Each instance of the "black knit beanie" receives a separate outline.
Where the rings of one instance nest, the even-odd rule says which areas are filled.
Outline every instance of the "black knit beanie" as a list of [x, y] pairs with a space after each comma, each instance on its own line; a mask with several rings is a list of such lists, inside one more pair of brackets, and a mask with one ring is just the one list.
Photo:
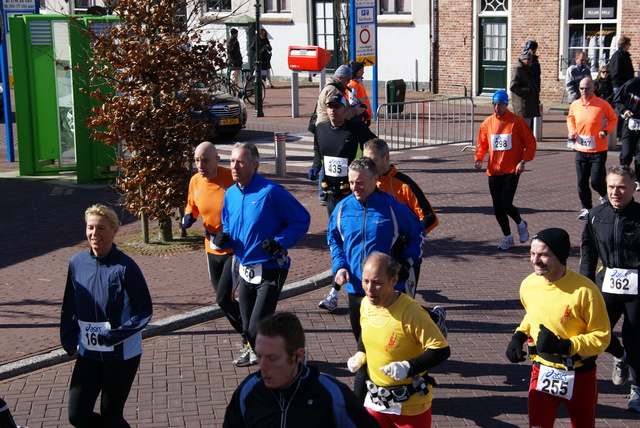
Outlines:
[[566, 265], [566, 262], [569, 255], [571, 245], [569, 235], [566, 231], [560, 228], [549, 228], [541, 231], [534, 235], [531, 240], [536, 239], [541, 241], [547, 245], [563, 265]]

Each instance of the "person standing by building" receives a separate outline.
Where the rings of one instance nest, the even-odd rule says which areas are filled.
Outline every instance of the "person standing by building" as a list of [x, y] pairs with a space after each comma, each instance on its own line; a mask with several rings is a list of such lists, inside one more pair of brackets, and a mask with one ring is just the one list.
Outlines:
[[[638, 290], [638, 271], [640, 267], [640, 204], [633, 199], [635, 188], [633, 171], [627, 166], [618, 165], [609, 169], [607, 177], [607, 189], [609, 202], [594, 208], [590, 213], [582, 235], [580, 273], [588, 277], [600, 287], [606, 306], [611, 327], [615, 326], [620, 318], [624, 316], [622, 328], [622, 345], [616, 336], [612, 334], [610, 344], [605, 351], [614, 356], [614, 366], [612, 374], [613, 383], [620, 386], [626, 383], [631, 373], [633, 382], [628, 402], [628, 409], [640, 413], [640, 339], [637, 326], [640, 321], [640, 296]], [[598, 259], [602, 261], [602, 268], [597, 269]]]
[[[68, 417], [71, 424], [76, 427], [130, 427], [123, 415], [124, 407], [139, 366], [142, 352], [142, 331], [151, 319], [153, 310], [151, 297], [143, 274], [135, 262], [116, 247], [114, 240], [119, 228], [118, 217], [114, 210], [96, 203], [85, 211], [86, 235], [90, 249], [72, 256], [69, 265], [61, 312], [60, 333], [62, 348], [70, 355], [78, 354], [69, 385]], [[100, 394], [100, 413], [94, 412], [95, 403]]]
[[609, 67], [611, 71], [611, 78], [613, 87], [614, 95], [618, 93], [621, 87], [628, 81], [634, 77], [635, 73], [629, 51], [631, 44], [631, 39], [627, 36], [622, 35], [618, 40], [618, 48], [612, 55], [609, 63]]
[[522, 53], [518, 61], [518, 65], [513, 69], [510, 85], [510, 90], [512, 93], [513, 109], [514, 113], [522, 117], [531, 129], [533, 129], [533, 117], [540, 117], [540, 102], [539, 97], [540, 89], [537, 84], [530, 66], [533, 60], [534, 55], [527, 51]]
[[235, 28], [231, 28], [230, 33], [231, 37], [227, 41], [226, 45], [227, 55], [227, 66], [230, 73], [230, 80], [240, 86], [240, 80], [239, 78], [243, 63], [242, 55], [238, 38], [238, 30]]
[[413, 266], [422, 256], [422, 244], [424, 236], [424, 228], [417, 217], [406, 205], [399, 202], [390, 194], [379, 190], [377, 186], [378, 177], [376, 163], [369, 158], [363, 157], [353, 161], [349, 166], [348, 176], [352, 194], [339, 203], [329, 220], [327, 236], [332, 258], [332, 272], [338, 285], [344, 285], [347, 291], [350, 321], [356, 341], [360, 338], [359, 307], [365, 293], [362, 287], [362, 264], [365, 257], [372, 252], [377, 251], [389, 254], [401, 263], [402, 270], [397, 286], [398, 290], [402, 290]]
[[600, 195], [600, 203], [605, 203], [607, 194], [605, 181], [606, 175], [606, 164], [608, 145], [608, 135], [616, 130], [617, 116], [611, 105], [595, 95], [595, 85], [591, 77], [585, 77], [580, 83], [581, 98], [571, 104], [567, 118], [568, 139], [574, 141], [575, 159], [578, 187], [578, 194], [583, 208], [577, 219], [586, 220], [589, 212], [592, 207], [592, 196], [588, 181], [591, 181], [591, 187]]
[[636, 191], [640, 190], [640, 77], [635, 77], [624, 84], [615, 96], [614, 103], [618, 112], [622, 119], [623, 124], [621, 132], [622, 136], [621, 142], [620, 165], [630, 165], [634, 164], [635, 173]]
[[494, 114], [483, 121], [479, 132], [476, 151], [474, 157], [476, 169], [481, 169], [484, 157], [489, 152], [488, 162], [486, 171], [493, 203], [494, 213], [504, 236], [497, 249], [506, 250], [514, 246], [514, 242], [509, 223], [510, 216], [516, 224], [520, 242], [525, 243], [529, 238], [529, 234], [526, 221], [521, 218], [519, 211], [513, 203], [520, 176], [524, 172], [526, 163], [534, 159], [536, 148], [536, 141], [530, 128], [522, 118], [508, 110], [508, 96], [505, 90], [499, 90], [494, 93], [492, 100]]
[[302, 427], [313, 428], [371, 427], [376, 428], [380, 425], [368, 414], [362, 404], [348, 387], [334, 378], [320, 373], [317, 368], [305, 365], [305, 334], [299, 319], [294, 314], [285, 312], [267, 316], [258, 324], [256, 342], [256, 352], [258, 356], [259, 371], [248, 375], [237, 388], [230, 400], [226, 410], [223, 424], [224, 428]]
[[511, 363], [525, 362], [524, 344], [529, 343], [528, 352], [533, 363], [528, 396], [529, 427], [553, 428], [560, 402], [566, 406], [572, 427], [595, 427], [598, 386], [596, 375], [596, 358], [608, 346], [610, 338], [610, 326], [605, 304], [600, 292], [591, 280], [567, 268], [566, 263], [571, 247], [568, 232], [558, 228], [549, 228], [541, 231], [532, 237], [530, 259], [534, 272], [522, 281], [520, 288], [520, 299], [526, 313], [507, 347], [506, 356]]
[[537, 88], [541, 91], [541, 69], [539, 61], [539, 56], [537, 55], [538, 43], [534, 40], [530, 40], [525, 43], [525, 46], [523, 52], [529, 52], [532, 56], [531, 63], [530, 61], [529, 68], [530, 70]]
[[205, 247], [209, 277], [216, 294], [216, 302], [223, 311], [234, 330], [243, 336], [242, 321], [238, 302], [233, 298], [233, 253], [231, 249], [222, 250], [214, 248], [213, 241], [217, 233], [222, 232], [222, 223], [221, 214], [226, 190], [235, 184], [229, 169], [218, 164], [220, 159], [215, 145], [210, 142], [206, 141], [196, 147], [194, 158], [198, 172], [192, 176], [189, 186], [187, 204], [182, 222], [182, 227], [188, 229], [195, 223], [197, 218], [201, 216], [205, 232]]
[[236, 143], [231, 151], [230, 163], [232, 176], [236, 184], [228, 189], [225, 194], [222, 212], [223, 231], [217, 234], [213, 244], [220, 249], [232, 248], [237, 260], [239, 272], [239, 299], [244, 335], [250, 346], [245, 348], [240, 356], [233, 363], [240, 367], [254, 364], [258, 361], [254, 352], [257, 326], [261, 319], [275, 311], [279, 297], [290, 267], [290, 261], [287, 250], [292, 247], [307, 233], [310, 223], [310, 216], [307, 210], [287, 191], [280, 185], [258, 174], [259, 160], [259, 151], [253, 143]]
[[[263, 28], [261, 28], [258, 43], [258, 52], [256, 53], [256, 57], [260, 62], [260, 68], [266, 81], [267, 88], [273, 88], [271, 76], [271, 68], [272, 48], [267, 31]], [[256, 41], [252, 45], [251, 49], [255, 52], [256, 48]]]
[[595, 81], [595, 95], [611, 104], [613, 100], [613, 88], [611, 79], [610, 74], [610, 70], [608, 65], [604, 65], [599, 68], [597, 77]]
[[567, 93], [569, 105], [580, 98], [579, 84], [582, 79], [586, 77], [590, 77], [591, 73], [589, 68], [587, 65], [587, 57], [585, 52], [581, 50], [576, 52], [574, 65], [569, 66], [566, 72], [565, 83], [565, 89]]
[[445, 361], [451, 353], [448, 343], [427, 312], [411, 297], [394, 289], [401, 267], [399, 263], [387, 254], [375, 252], [368, 255], [363, 264], [362, 273], [362, 285], [367, 297], [361, 301], [360, 320], [362, 336], [357, 353], [347, 361], [349, 370], [355, 373], [366, 363], [368, 378], [366, 382], [368, 392], [365, 399], [365, 407], [383, 427], [404, 427], [427, 428], [431, 426], [432, 387], [436, 382], [427, 374], [429, 370]]
[[363, 78], [365, 68], [365, 64], [361, 62], [351, 61], [350, 65], [352, 70], [353, 75], [348, 85], [349, 90], [345, 92], [349, 105], [354, 106], [363, 107], [367, 110], [361, 114], [354, 117], [350, 120], [362, 122], [369, 126], [371, 122], [372, 116], [371, 101], [369, 100]]

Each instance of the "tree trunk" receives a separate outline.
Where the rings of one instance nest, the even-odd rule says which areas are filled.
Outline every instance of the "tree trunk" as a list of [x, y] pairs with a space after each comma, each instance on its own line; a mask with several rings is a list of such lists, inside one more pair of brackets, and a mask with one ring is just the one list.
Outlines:
[[159, 219], [158, 232], [158, 239], [163, 242], [168, 242], [173, 241], [172, 230], [171, 218], [169, 217]]
[[[187, 236], [187, 230], [181, 226], [180, 229], [180, 234], [181, 238], [186, 238]], [[180, 218], [183, 218], [185, 214], [185, 209], [184, 207], [180, 207], [178, 210], [180, 215]]]
[[[149, 238], [149, 229], [148, 216], [146, 212], [142, 211], [140, 216], [141, 220], [141, 224], [142, 230], [143, 241], [145, 244], [149, 244], [150, 239]], [[144, 190], [141, 188], [139, 189], [140, 193], [141, 199], [144, 200]]]

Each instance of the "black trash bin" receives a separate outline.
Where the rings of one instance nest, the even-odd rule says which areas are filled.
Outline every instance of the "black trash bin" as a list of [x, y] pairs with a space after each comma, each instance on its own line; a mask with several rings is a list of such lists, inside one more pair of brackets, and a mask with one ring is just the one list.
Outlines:
[[[405, 102], [406, 85], [405, 81], [401, 79], [393, 80], [387, 81], [386, 86], [386, 103]], [[387, 113], [401, 113], [404, 109], [404, 105], [399, 105], [395, 106], [387, 106]]]

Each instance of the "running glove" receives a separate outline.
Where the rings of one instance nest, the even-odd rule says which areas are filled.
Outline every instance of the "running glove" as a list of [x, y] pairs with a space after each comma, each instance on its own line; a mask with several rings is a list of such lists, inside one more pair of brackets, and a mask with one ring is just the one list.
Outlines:
[[312, 181], [316, 181], [318, 179], [319, 169], [314, 167], [312, 168], [310, 168], [308, 172], [308, 179]]
[[547, 328], [542, 324], [540, 324], [540, 331], [537, 338], [536, 345], [537, 351], [553, 354], [570, 355], [571, 351], [571, 343], [570, 339], [561, 339], [554, 333]]
[[196, 221], [197, 220], [193, 217], [192, 213], [187, 213], [189, 214], [184, 215], [181, 224], [184, 229], [187, 229], [191, 227]]
[[229, 233], [223, 232], [216, 234], [215, 239], [214, 237], [213, 243], [216, 247], [221, 248], [225, 247], [228, 243], [230, 239], [230, 237]]
[[410, 365], [408, 361], [402, 361], [400, 362], [393, 362], [383, 367], [379, 368], [384, 374], [392, 378], [397, 381], [407, 378], [410, 369]]
[[282, 246], [276, 241], [273, 239], [265, 239], [262, 243], [262, 247], [263, 251], [272, 257], [277, 257], [279, 253], [283, 250]]
[[354, 373], [360, 369], [366, 362], [366, 354], [361, 351], [357, 351], [356, 354], [349, 358], [347, 362], [347, 366], [350, 372]]
[[508, 360], [512, 363], [517, 363], [522, 362], [526, 360], [525, 356], [527, 355], [523, 349], [523, 345], [527, 340], [528, 336], [524, 333], [520, 331], [516, 331], [512, 337], [508, 345], [505, 353]]

